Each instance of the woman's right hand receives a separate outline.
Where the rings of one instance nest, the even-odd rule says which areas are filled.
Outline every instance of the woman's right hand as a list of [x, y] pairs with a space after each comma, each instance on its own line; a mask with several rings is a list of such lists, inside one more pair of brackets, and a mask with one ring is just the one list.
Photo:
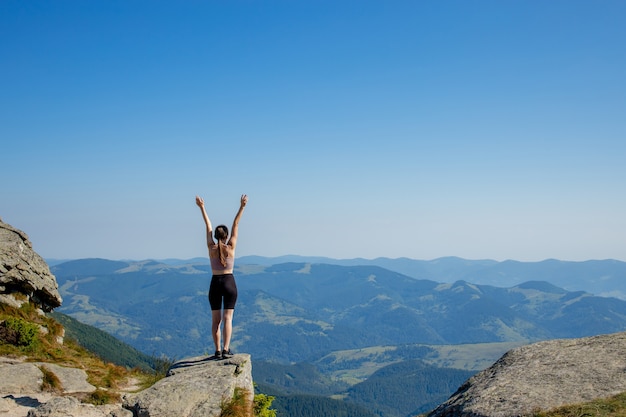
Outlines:
[[201, 197], [197, 196], [196, 197], [196, 203], [198, 206], [202, 208], [204, 205], [204, 201]]
[[245, 207], [248, 201], [248, 198], [246, 194], [243, 194], [241, 197], [241, 207]]

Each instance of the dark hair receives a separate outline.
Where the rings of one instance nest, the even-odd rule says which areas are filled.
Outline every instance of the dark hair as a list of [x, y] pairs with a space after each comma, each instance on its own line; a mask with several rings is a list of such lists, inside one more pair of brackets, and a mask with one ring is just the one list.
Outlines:
[[225, 267], [226, 265], [226, 259], [221, 249], [221, 245], [226, 242], [229, 233], [228, 228], [224, 225], [220, 225], [216, 227], [214, 232], [214, 236], [217, 241], [219, 256], [221, 264]]

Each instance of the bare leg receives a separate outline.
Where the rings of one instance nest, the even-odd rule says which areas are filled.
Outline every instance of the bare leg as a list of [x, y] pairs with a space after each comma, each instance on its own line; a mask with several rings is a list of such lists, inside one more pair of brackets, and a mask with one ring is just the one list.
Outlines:
[[220, 339], [220, 329], [222, 318], [221, 310], [212, 310], [212, 335], [215, 347], [215, 351], [221, 351], [220, 344], [221, 346]]
[[230, 341], [232, 333], [232, 321], [234, 313], [234, 309], [224, 309], [223, 319], [224, 323], [224, 350], [229, 352], [230, 346]]

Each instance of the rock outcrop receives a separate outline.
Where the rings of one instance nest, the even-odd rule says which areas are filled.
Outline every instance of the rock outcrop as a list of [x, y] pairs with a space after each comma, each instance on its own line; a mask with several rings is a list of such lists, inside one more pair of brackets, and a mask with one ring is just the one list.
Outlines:
[[73, 397], [54, 397], [28, 413], [26, 417], [117, 417], [133, 417], [132, 412], [120, 408], [115, 406], [96, 406], [82, 403], [77, 399]]
[[240, 388], [251, 397], [247, 400], [252, 401], [254, 389], [252, 378], [250, 354], [236, 354], [232, 358], [221, 360], [212, 360], [207, 357], [197, 357], [188, 359], [175, 363], [168, 372], [167, 377], [159, 381], [151, 387], [136, 394], [129, 394], [124, 399], [124, 408], [132, 410], [136, 417], [220, 417], [222, 404], [232, 399], [236, 388]]
[[33, 249], [28, 236], [20, 230], [16, 229], [0, 220], [0, 302], [17, 307], [30, 300], [45, 311], [49, 311], [61, 305], [62, 299], [58, 291], [58, 285], [47, 264]]
[[626, 391], [626, 332], [578, 339], [569, 339], [545, 341], [513, 349], [507, 353], [491, 367], [475, 375], [465, 383], [444, 403], [428, 415], [429, 417], [511, 417], [528, 415], [538, 410], [546, 410], [565, 405], [591, 401], [595, 399], [608, 397]]
[[[252, 378], [250, 354], [238, 354], [226, 360], [212, 360], [208, 357], [198, 357], [176, 362], [168, 372], [168, 376], [147, 389], [137, 392], [132, 392], [133, 387], [129, 388], [121, 403], [98, 406], [82, 403], [77, 399], [97, 389], [87, 382], [87, 376], [84, 370], [46, 363], [24, 362], [23, 360], [0, 357], [0, 414], [15, 417], [153, 417], [217, 417], [221, 415], [222, 405], [231, 400], [237, 387], [249, 396], [248, 401], [252, 403], [254, 390]], [[57, 392], [49, 392], [42, 388], [43, 373], [42, 368], [56, 375], [60, 382]]]
[[[22, 360], [0, 357], [0, 415], [15, 417], [48, 417], [55, 416], [78, 417], [132, 417], [132, 411], [122, 409], [121, 404], [114, 404], [103, 406], [96, 406], [82, 403], [72, 395], [81, 396], [92, 392], [97, 389], [87, 382], [87, 373], [81, 369], [66, 367], [48, 363], [26, 362]], [[56, 392], [45, 391], [42, 386], [44, 376], [42, 368], [55, 375], [60, 382]]]

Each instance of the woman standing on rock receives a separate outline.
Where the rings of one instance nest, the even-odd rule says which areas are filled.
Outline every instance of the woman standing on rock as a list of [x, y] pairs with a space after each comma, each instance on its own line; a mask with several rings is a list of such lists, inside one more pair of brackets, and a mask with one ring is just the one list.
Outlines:
[[[217, 226], [213, 235], [213, 231], [211, 223], [205, 209], [204, 200], [196, 195], [196, 203], [200, 208], [206, 227], [206, 234], [209, 257], [213, 274], [208, 296], [212, 312], [212, 335], [215, 346], [215, 359], [227, 358], [233, 355], [230, 349], [230, 341], [232, 333], [232, 320], [237, 297], [237, 289], [233, 273], [239, 221], [249, 198], [245, 194], [241, 196], [239, 209], [234, 219], [229, 239], [228, 228], [224, 225]], [[219, 350], [221, 346], [220, 328], [223, 321], [223, 349]]]

